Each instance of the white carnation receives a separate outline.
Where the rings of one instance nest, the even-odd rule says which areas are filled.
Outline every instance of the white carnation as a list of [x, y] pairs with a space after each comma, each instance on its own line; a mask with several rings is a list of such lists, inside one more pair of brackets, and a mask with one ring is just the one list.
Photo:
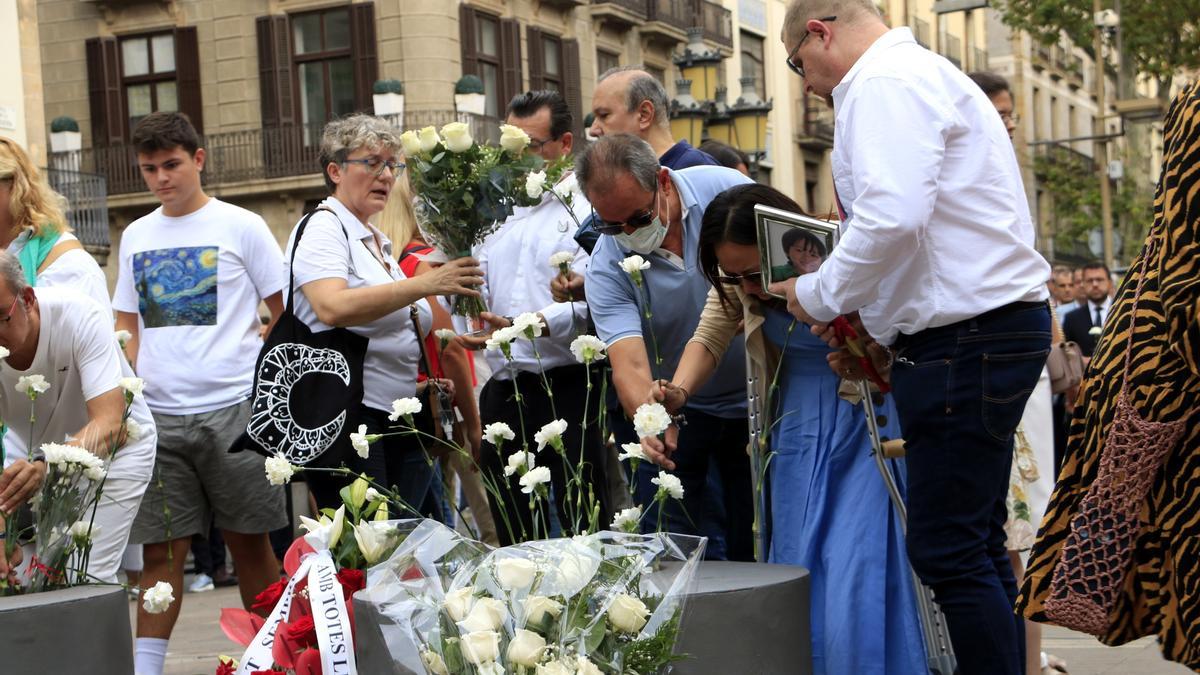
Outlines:
[[550, 268], [560, 269], [571, 264], [574, 260], [575, 254], [569, 251], [559, 251], [550, 256], [549, 261]]
[[615, 515], [611, 525], [611, 530], [626, 532], [635, 532], [642, 517], [642, 509], [638, 506], [633, 506], [622, 510]]
[[50, 384], [43, 375], [37, 374], [22, 376], [19, 378], [15, 387], [16, 391], [27, 395], [32, 399], [43, 393], [50, 388]]
[[406, 417], [420, 413], [422, 409], [422, 404], [420, 400], [414, 397], [407, 397], [392, 401], [392, 413], [387, 417], [392, 421], [397, 421], [402, 417]]
[[603, 360], [606, 358], [606, 351], [607, 345], [604, 341], [597, 337], [592, 335], [580, 335], [571, 342], [570, 349], [577, 361], [584, 364], [589, 364], [594, 361]]
[[493, 445], [500, 446], [504, 440], [514, 440], [515, 434], [511, 428], [506, 423], [500, 422], [494, 422], [486, 426], [483, 430], [483, 438]]
[[95, 538], [99, 537], [102, 527], [88, 521], [81, 520], [72, 524], [67, 533], [75, 540], [77, 546], [82, 547]]
[[540, 451], [547, 445], [551, 445], [557, 449], [561, 444], [561, 435], [566, 432], [568, 425], [566, 421], [561, 419], [557, 419], [544, 425], [533, 437], [537, 444], [537, 450]]
[[667, 430], [671, 423], [671, 418], [662, 404], [658, 403], [647, 403], [639, 406], [635, 413], [633, 421], [637, 438], [655, 438]]
[[547, 483], [551, 480], [551, 476], [549, 468], [545, 467], [537, 467], [530, 470], [521, 477], [519, 481], [523, 493], [529, 494], [533, 493], [537, 486]]
[[643, 461], [648, 459], [640, 443], [627, 443], [621, 445], [621, 452], [618, 457], [619, 460], [626, 460], [626, 459]]
[[520, 336], [514, 326], [504, 328], [495, 330], [487, 340], [485, 344], [486, 349], [493, 351], [500, 350], [507, 354], [509, 345]]
[[131, 442], [139, 440], [145, 432], [142, 426], [132, 418], [127, 418], [125, 425], [126, 442]]
[[635, 254], [629, 256], [620, 262], [621, 268], [630, 275], [639, 276], [642, 270], [646, 270], [650, 268], [650, 263], [641, 256]]
[[357, 431], [350, 434], [350, 440], [353, 448], [360, 457], [366, 459], [369, 455], [370, 445], [370, 441], [366, 432], [367, 428], [365, 424], [360, 424]]
[[122, 329], [115, 331], [115, 335], [117, 339], [120, 346], [124, 348], [128, 341], [132, 339], [132, 333], [127, 330]]
[[295, 467], [289, 463], [283, 455], [267, 458], [264, 463], [265, 473], [270, 484], [277, 486], [289, 483], [295, 471]]
[[128, 394], [134, 396], [138, 396], [142, 395], [145, 384], [143, 379], [136, 377], [122, 377], [119, 382], [120, 387]]
[[529, 452], [518, 450], [510, 455], [507, 461], [507, 465], [504, 470], [504, 476], [510, 476], [523, 470], [527, 471], [535, 468], [535, 455]]
[[520, 337], [531, 340], [542, 335], [543, 326], [541, 320], [536, 313], [527, 312], [522, 313], [515, 317], [512, 327]]
[[651, 483], [659, 486], [659, 494], [665, 494], [676, 500], [682, 499], [684, 495], [684, 489], [679, 478], [664, 471], [660, 471], [657, 477], [651, 479]]
[[150, 614], [159, 614], [165, 612], [174, 601], [173, 588], [169, 582], [159, 581], [151, 588], [144, 591], [143, 596], [143, 606], [146, 612]]

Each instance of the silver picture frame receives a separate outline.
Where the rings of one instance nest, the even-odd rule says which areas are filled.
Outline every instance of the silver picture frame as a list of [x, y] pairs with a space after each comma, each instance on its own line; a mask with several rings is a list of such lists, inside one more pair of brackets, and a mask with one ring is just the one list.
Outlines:
[[[754, 206], [761, 263], [762, 284], [765, 291], [774, 283], [788, 280], [813, 271], [829, 256], [838, 240], [839, 224], [763, 205]], [[768, 291], [773, 297], [783, 297]]]

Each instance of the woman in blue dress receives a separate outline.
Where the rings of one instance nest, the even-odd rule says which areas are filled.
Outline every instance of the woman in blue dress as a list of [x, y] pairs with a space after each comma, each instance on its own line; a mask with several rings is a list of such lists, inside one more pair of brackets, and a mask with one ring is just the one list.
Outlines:
[[[735, 187], [718, 196], [705, 211], [700, 238], [700, 265], [714, 286], [698, 327], [671, 382], [653, 392], [670, 410], [682, 406], [687, 394], [701, 386], [740, 327], [744, 326], [751, 379], [773, 413], [769, 423], [769, 462], [770, 562], [807, 567], [811, 574], [811, 628], [814, 674], [838, 675], [928, 673], [911, 572], [907, 561], [901, 524], [873, 458], [863, 408], [838, 397], [843, 381], [829, 366], [830, 348], [804, 324], [795, 324], [781, 302], [766, 295], [761, 284], [761, 268], [753, 207], [758, 203], [793, 212], [803, 212], [792, 200], [770, 187], [752, 184]], [[877, 408], [877, 414], [888, 419], [880, 434], [899, 438], [893, 406], [889, 400]], [[644, 439], [647, 450], [660, 450], [657, 440]], [[899, 476], [902, 482], [902, 462], [893, 462]], [[778, 373], [777, 386], [769, 386]]]

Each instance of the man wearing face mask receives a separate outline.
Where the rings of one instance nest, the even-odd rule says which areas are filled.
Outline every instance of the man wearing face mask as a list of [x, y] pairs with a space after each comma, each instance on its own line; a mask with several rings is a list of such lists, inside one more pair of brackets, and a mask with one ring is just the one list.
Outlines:
[[[661, 165], [651, 145], [633, 135], [605, 135], [579, 153], [575, 166], [581, 188], [592, 205], [600, 236], [587, 271], [588, 303], [599, 337], [607, 342], [615, 389], [625, 415], [632, 418], [656, 379], [670, 378], [699, 320], [710, 286], [697, 266], [698, 236], [703, 213], [710, 201], [727, 188], [752, 181], [737, 171], [723, 167], [701, 166], [674, 171]], [[685, 513], [673, 499], [664, 514], [669, 531], [691, 533], [710, 531], [705, 516], [706, 478], [710, 461], [718, 465], [726, 514], [724, 533], [729, 560], [752, 560], [750, 476], [745, 449], [747, 428], [743, 345], [740, 337], [725, 355], [712, 380], [702, 389], [688, 393], [676, 451], [663, 466], [683, 481]], [[636, 478], [639, 503], [649, 504], [658, 487], [649, 481], [657, 475], [660, 467], [641, 461]], [[622, 261], [634, 254], [642, 256], [649, 267], [639, 270], [640, 286], [621, 266]], [[642, 520], [652, 529], [657, 519], [652, 513]]]

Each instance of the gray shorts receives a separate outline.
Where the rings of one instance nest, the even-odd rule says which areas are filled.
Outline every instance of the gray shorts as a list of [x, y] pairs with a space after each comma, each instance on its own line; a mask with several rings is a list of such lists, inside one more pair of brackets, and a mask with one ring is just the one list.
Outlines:
[[158, 543], [200, 534], [207, 536], [210, 522], [222, 529], [245, 534], [264, 533], [288, 525], [283, 487], [270, 485], [266, 478], [263, 455], [248, 451], [229, 453], [228, 448], [245, 429], [249, 417], [250, 401], [245, 401], [216, 411], [187, 415], [153, 415], [158, 434], [155, 468], [130, 534], [130, 544]]

